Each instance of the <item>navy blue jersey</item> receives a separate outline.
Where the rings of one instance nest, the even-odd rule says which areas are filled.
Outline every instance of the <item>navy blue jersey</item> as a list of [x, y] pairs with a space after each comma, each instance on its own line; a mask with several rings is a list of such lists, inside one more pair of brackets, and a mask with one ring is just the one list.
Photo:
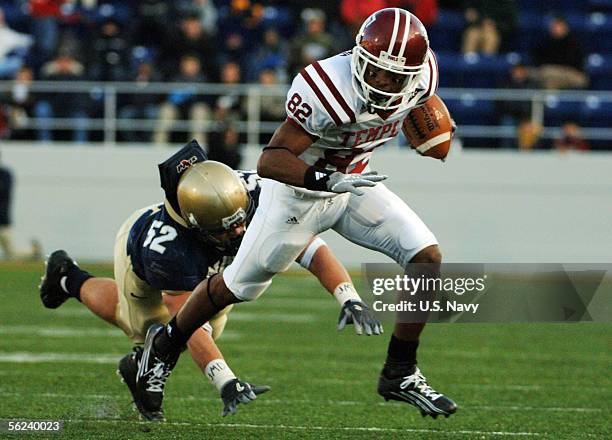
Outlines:
[[[200, 239], [195, 231], [181, 225], [170, 216], [163, 204], [152, 207], [140, 216], [130, 230], [127, 247], [127, 252], [131, 260], [133, 269], [137, 276], [156, 289], [168, 291], [191, 291], [204, 279], [212, 273], [218, 272], [233, 261], [233, 256], [224, 256], [212, 246]], [[236, 171], [244, 181], [255, 207], [257, 206], [260, 190], [259, 182], [260, 178], [254, 171]]]

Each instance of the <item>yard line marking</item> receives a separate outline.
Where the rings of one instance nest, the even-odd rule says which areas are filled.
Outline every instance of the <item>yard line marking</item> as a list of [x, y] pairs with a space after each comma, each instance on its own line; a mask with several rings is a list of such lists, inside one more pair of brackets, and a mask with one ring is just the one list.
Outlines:
[[[104, 329], [80, 327], [48, 327], [34, 326], [19, 325], [15, 326], [0, 326], [0, 334], [27, 336], [64, 338], [79, 337], [127, 337], [121, 330], [111, 327]], [[222, 335], [223, 340], [236, 340], [241, 339], [240, 332], [232, 330], [225, 330]]]
[[17, 326], [0, 326], [0, 334], [15, 335], [27, 335], [43, 337], [116, 337], [125, 336], [125, 334], [118, 329], [114, 329], [110, 328], [106, 329], [70, 327], [48, 327], [19, 325]]
[[85, 363], [108, 364], [117, 364], [118, 360], [122, 357], [122, 354], [97, 354], [75, 353], [43, 353], [21, 352], [0, 352], [0, 362], [13, 363], [73, 363]]
[[[567, 388], [570, 384], [521, 385], [515, 384], [486, 384], [454, 383], [452, 387], [459, 388], [473, 388], [498, 389], [516, 391], [546, 391], [551, 388]], [[327, 378], [313, 378], [312, 381], [316, 382], [343, 385], [361, 385], [371, 383], [371, 379], [349, 379]], [[593, 392], [602, 391], [602, 386], [581, 386], [581, 389]], [[263, 377], [262, 380], [272, 381], [278, 379], [273, 377]]]
[[[496, 406], [476, 405], [478, 406], [462, 406], [462, 408], [476, 410], [502, 410], [525, 411], [577, 412], [591, 412], [596, 413], [605, 411], [601, 408], [565, 407], [520, 406], [506, 406], [502, 405]], [[286, 399], [278, 399], [264, 398], [258, 401], [259, 405], [307, 404], [312, 405], [355, 406], [372, 406], [372, 402], [366, 401], [334, 400]], [[119, 394], [81, 394], [49, 393], [42, 393], [37, 396], [49, 398], [58, 398], [75, 399], [79, 397], [93, 399], [120, 399], [124, 397]], [[181, 401], [193, 401], [216, 402], [220, 399], [218, 398], [190, 395], [183, 395], [181, 396], [174, 396], [170, 399]], [[377, 402], [373, 405], [380, 406], [387, 406], [392, 405], [401, 406], [404, 404], [393, 402]], [[8, 397], [13, 396], [22, 396], [21, 394], [3, 392], [0, 388], [0, 396]]]
[[[403, 428], [361, 427], [357, 426], [345, 427], [309, 426], [277, 424], [279, 425], [241, 423], [204, 423], [182, 422], [165, 422], [164, 425], [168, 425], [198, 427], [216, 427], [239, 428], [268, 429], [276, 429], [283, 430], [290, 429], [304, 431], [346, 431], [369, 432], [409, 433], [438, 434], [445, 436], [450, 435], [480, 435], [503, 436], [531, 436], [536, 437], [549, 434], [548, 433], [534, 432], [494, 431], [470, 430], [449, 430], [427, 429]], [[147, 422], [141, 422], [118, 419], [68, 419], [63, 421], [66, 423], [74, 422], [81, 423], [89, 423], [93, 422], [110, 423], [147, 424]], [[585, 434], [588, 436], [594, 436], [590, 434]]]
[[277, 313], [261, 313], [236, 311], [229, 314], [227, 318], [231, 321], [258, 321], [292, 323], [292, 324], [299, 323], [310, 323], [318, 320], [317, 316], [312, 314], [293, 314], [289, 313], [285, 314]]

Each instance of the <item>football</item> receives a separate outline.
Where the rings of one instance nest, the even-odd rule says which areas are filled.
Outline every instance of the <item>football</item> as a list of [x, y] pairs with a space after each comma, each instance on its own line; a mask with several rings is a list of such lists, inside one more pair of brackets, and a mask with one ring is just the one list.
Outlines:
[[440, 98], [436, 94], [427, 100], [425, 104], [410, 111], [403, 123], [402, 128], [404, 134], [413, 148], [417, 150], [421, 155], [441, 159], [446, 158], [450, 149], [452, 132], [452, 120], [447, 108]]

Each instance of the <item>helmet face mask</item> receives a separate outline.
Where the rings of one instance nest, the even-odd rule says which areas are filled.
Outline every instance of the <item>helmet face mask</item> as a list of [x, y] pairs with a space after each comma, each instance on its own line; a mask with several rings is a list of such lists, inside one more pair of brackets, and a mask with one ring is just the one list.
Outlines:
[[[429, 46], [427, 35], [423, 26], [415, 16], [404, 10], [397, 8], [388, 8], [376, 12], [366, 19], [356, 37], [356, 45], [353, 49], [351, 61], [352, 81], [353, 88], [356, 93], [369, 107], [379, 110], [390, 110], [398, 108], [402, 103], [404, 97], [415, 91], [423, 71], [428, 61], [427, 50]], [[400, 75], [404, 78], [400, 87], [393, 91], [377, 88], [368, 82], [368, 71], [372, 69], [381, 69], [396, 77]]]

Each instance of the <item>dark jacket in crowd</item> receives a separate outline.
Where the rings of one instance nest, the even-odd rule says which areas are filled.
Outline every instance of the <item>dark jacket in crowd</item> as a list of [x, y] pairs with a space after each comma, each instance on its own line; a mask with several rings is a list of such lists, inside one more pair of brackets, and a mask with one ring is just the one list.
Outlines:
[[537, 66], [552, 64], [572, 67], [582, 71], [585, 54], [583, 50], [582, 45], [579, 40], [571, 31], [568, 35], [563, 38], [557, 39], [550, 37], [544, 38], [535, 48], [533, 52], [533, 60]]
[[11, 198], [13, 179], [11, 171], [8, 168], [0, 166], [0, 226], [8, 226], [11, 224], [10, 213], [10, 208]]

